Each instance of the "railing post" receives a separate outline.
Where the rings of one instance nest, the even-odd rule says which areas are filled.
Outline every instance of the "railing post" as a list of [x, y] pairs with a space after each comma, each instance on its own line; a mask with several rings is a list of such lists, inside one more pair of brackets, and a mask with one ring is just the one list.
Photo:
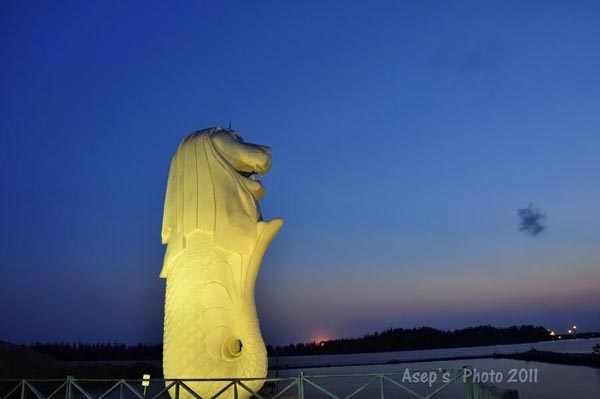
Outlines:
[[179, 399], [180, 381], [178, 380], [176, 380], [175, 389], [175, 399]]
[[238, 381], [236, 378], [234, 381], [234, 399], [238, 399]]
[[380, 375], [379, 379], [380, 381], [380, 399], [384, 399], [384, 380], [383, 375]]
[[298, 377], [298, 399], [304, 399], [304, 372], [302, 371], [300, 371]]
[[71, 399], [72, 391], [72, 382], [74, 378], [74, 376], [67, 376], [66, 386], [65, 399]]
[[473, 370], [471, 366], [464, 366], [462, 370], [463, 375], [462, 376], [465, 386], [465, 398], [468, 399], [474, 399], [474, 395], [473, 374]]
[[[275, 377], [277, 380], [279, 377], [279, 358], [278, 351], [279, 350], [275, 349]], [[280, 381], [278, 380], [276, 382], [276, 388], [275, 393], [278, 394], [279, 394]]]
[[22, 380], [21, 385], [21, 399], [25, 399], [25, 380]]

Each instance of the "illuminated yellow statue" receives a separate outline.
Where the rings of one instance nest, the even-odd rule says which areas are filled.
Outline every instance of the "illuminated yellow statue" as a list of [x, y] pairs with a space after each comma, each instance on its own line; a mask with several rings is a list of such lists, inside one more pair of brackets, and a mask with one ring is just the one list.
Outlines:
[[[164, 209], [162, 241], [167, 247], [163, 266], [160, 276], [166, 279], [163, 362], [164, 377], [181, 379], [192, 378], [228, 378], [265, 377], [267, 373], [267, 354], [259, 327], [254, 296], [254, 286], [264, 253], [284, 222], [280, 219], [263, 222], [257, 203], [266, 193], [256, 174], [263, 175], [269, 171], [271, 163], [271, 151], [269, 147], [247, 143], [233, 130], [217, 127], [195, 132], [182, 141], [171, 162]], [[223, 382], [191, 382], [186, 384], [203, 398], [213, 396], [227, 385]], [[254, 391], [258, 391], [263, 384], [260, 380], [245, 383]], [[248, 398], [250, 394], [239, 388], [239, 398]], [[220, 397], [233, 397], [233, 386]], [[190, 397], [182, 387], [180, 394], [181, 398]]]

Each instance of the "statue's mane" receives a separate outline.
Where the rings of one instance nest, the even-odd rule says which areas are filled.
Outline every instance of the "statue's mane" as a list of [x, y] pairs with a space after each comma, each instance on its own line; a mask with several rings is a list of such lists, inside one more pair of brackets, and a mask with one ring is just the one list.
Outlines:
[[216, 246], [244, 255], [252, 253], [256, 240], [256, 225], [260, 217], [260, 212], [253, 196], [242, 182], [243, 178], [220, 153], [212, 141], [212, 136], [221, 128], [212, 128], [195, 132], [184, 139], [180, 144], [171, 162], [164, 208], [162, 239], [163, 244], [168, 244], [163, 266], [161, 277], [167, 276], [171, 260], [186, 247], [185, 236], [197, 229], [212, 233]]

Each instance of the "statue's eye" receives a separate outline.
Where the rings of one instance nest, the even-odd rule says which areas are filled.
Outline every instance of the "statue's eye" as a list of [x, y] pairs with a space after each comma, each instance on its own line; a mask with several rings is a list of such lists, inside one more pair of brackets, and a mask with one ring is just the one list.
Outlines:
[[244, 141], [242, 137], [236, 132], [232, 132], [232, 137], [236, 140], [240, 142], [243, 142]]

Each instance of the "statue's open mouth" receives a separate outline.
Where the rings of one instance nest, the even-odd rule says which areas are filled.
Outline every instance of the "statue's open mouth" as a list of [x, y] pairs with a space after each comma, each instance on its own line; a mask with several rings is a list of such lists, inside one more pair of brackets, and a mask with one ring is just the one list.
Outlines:
[[243, 178], [244, 184], [246, 187], [252, 194], [257, 201], [261, 199], [265, 194], [265, 190], [260, 179], [261, 175], [256, 172], [249, 172], [237, 171]]
[[246, 178], [253, 180], [260, 180], [260, 175], [256, 172], [249, 172], [237, 171], [239, 174]]

